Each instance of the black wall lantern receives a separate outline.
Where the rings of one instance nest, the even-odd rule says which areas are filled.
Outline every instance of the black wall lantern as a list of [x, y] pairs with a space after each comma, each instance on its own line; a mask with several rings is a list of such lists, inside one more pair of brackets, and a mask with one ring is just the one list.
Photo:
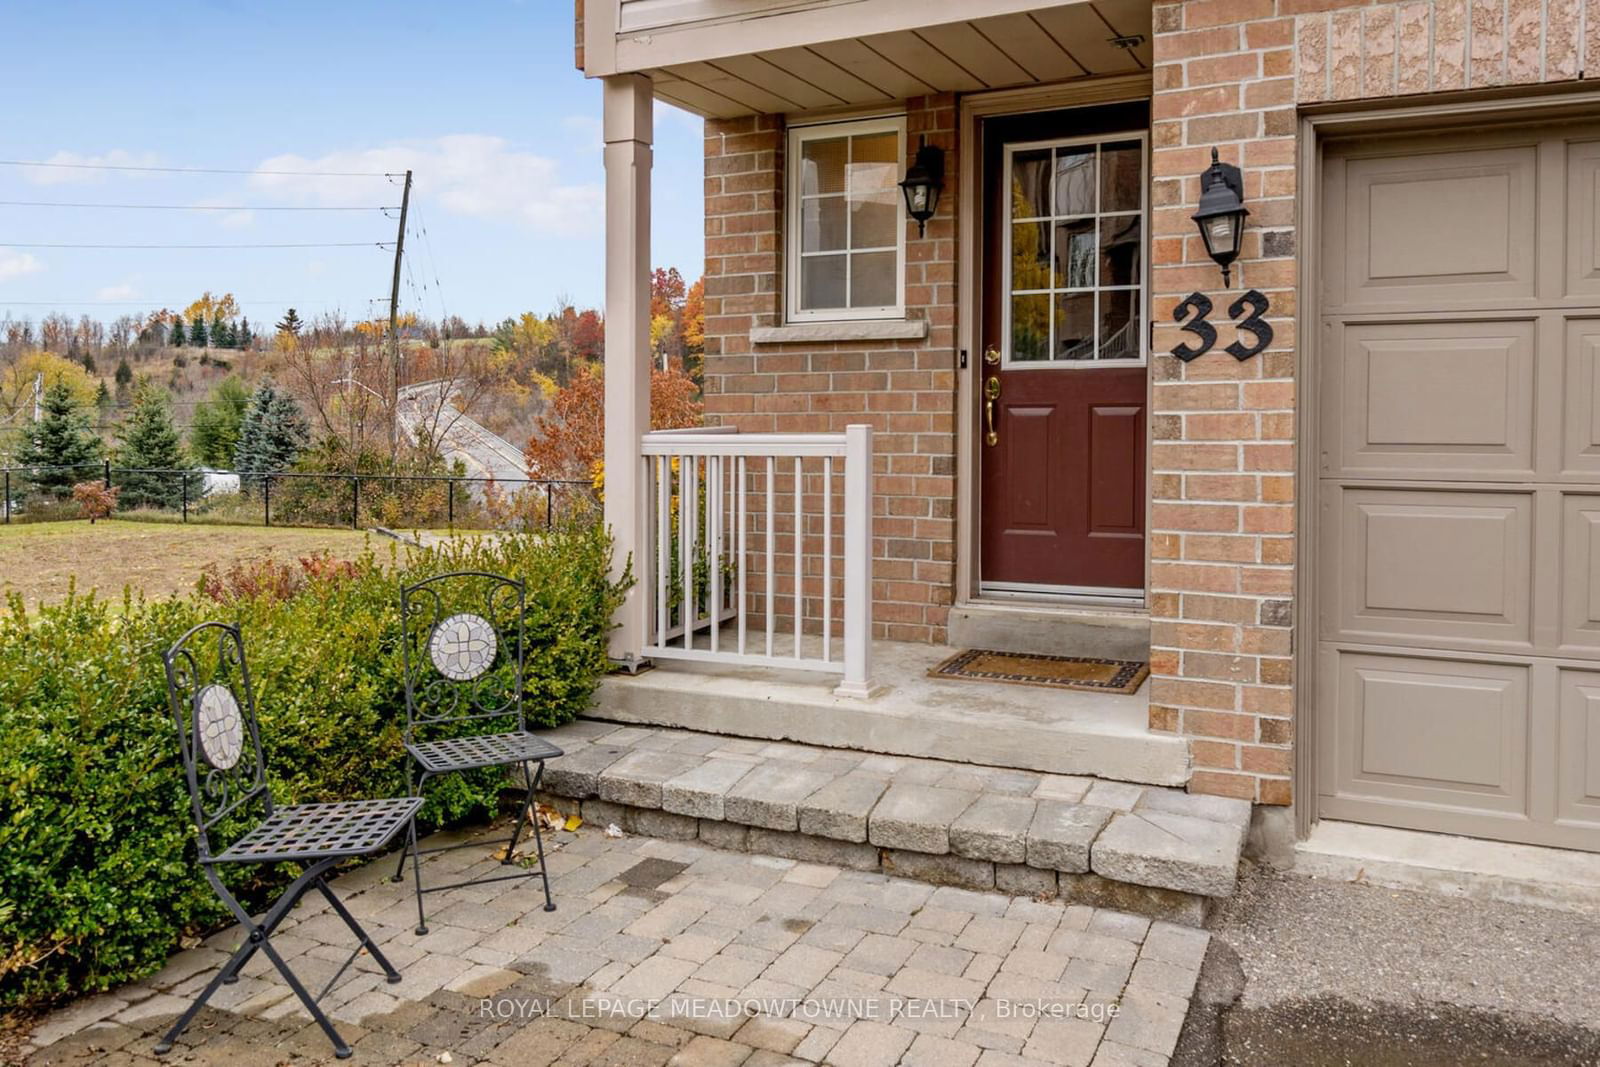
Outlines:
[[908, 214], [919, 223], [919, 236], [925, 235], [925, 222], [935, 214], [943, 184], [944, 168], [944, 153], [942, 149], [927, 144], [925, 136], [921, 140], [912, 165], [899, 185], [903, 193]]
[[1239, 168], [1219, 161], [1217, 150], [1213, 147], [1211, 166], [1200, 176], [1201, 192], [1198, 209], [1192, 217], [1199, 229], [1209, 255], [1222, 269], [1224, 287], [1229, 286], [1230, 268], [1240, 251], [1245, 218], [1249, 213], [1242, 202], [1242, 176]]

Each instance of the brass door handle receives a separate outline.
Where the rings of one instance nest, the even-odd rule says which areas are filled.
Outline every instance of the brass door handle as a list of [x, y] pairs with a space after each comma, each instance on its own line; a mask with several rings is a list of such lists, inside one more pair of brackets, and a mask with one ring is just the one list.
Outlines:
[[999, 436], [995, 427], [995, 403], [1000, 395], [1001, 389], [1000, 379], [996, 376], [991, 376], [985, 381], [984, 390], [985, 399], [986, 445], [993, 446], [998, 443]]
[[1001, 353], [995, 346], [989, 346], [984, 353], [984, 360], [987, 365], [999, 365], [1001, 358]]

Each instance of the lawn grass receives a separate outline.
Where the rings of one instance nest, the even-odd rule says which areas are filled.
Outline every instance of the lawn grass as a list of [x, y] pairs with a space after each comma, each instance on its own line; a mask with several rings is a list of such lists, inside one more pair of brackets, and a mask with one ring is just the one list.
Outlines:
[[73, 578], [80, 593], [96, 588], [102, 597], [119, 598], [126, 585], [153, 597], [192, 590], [207, 563], [225, 568], [236, 560], [273, 556], [286, 561], [324, 551], [338, 558], [355, 558], [369, 546], [382, 558], [405, 549], [389, 539], [359, 531], [331, 529], [152, 523], [110, 519], [98, 522], [72, 521], [0, 525], [0, 595], [19, 592], [29, 608], [64, 597]]

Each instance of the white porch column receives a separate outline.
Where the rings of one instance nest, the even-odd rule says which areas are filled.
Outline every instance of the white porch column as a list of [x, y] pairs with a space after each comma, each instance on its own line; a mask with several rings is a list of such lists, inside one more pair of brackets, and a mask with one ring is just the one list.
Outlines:
[[632, 558], [635, 581], [618, 612], [610, 643], [610, 656], [626, 663], [637, 663], [646, 641], [650, 559], [646, 558], [647, 485], [642, 472], [641, 437], [649, 428], [650, 205], [653, 127], [652, 80], [638, 73], [609, 76], [603, 80], [603, 127], [606, 180], [605, 227], [606, 273], [604, 387], [605, 392], [604, 519], [614, 539], [613, 577], [619, 575]]

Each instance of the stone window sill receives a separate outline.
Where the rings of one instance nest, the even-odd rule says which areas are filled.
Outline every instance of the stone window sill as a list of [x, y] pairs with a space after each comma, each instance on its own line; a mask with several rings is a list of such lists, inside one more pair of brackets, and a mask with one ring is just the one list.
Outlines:
[[771, 327], [755, 327], [750, 330], [750, 341], [756, 344], [766, 344], [792, 342], [825, 342], [889, 340], [920, 340], [928, 335], [928, 323], [922, 319], [903, 320], [866, 320], [795, 323]]

